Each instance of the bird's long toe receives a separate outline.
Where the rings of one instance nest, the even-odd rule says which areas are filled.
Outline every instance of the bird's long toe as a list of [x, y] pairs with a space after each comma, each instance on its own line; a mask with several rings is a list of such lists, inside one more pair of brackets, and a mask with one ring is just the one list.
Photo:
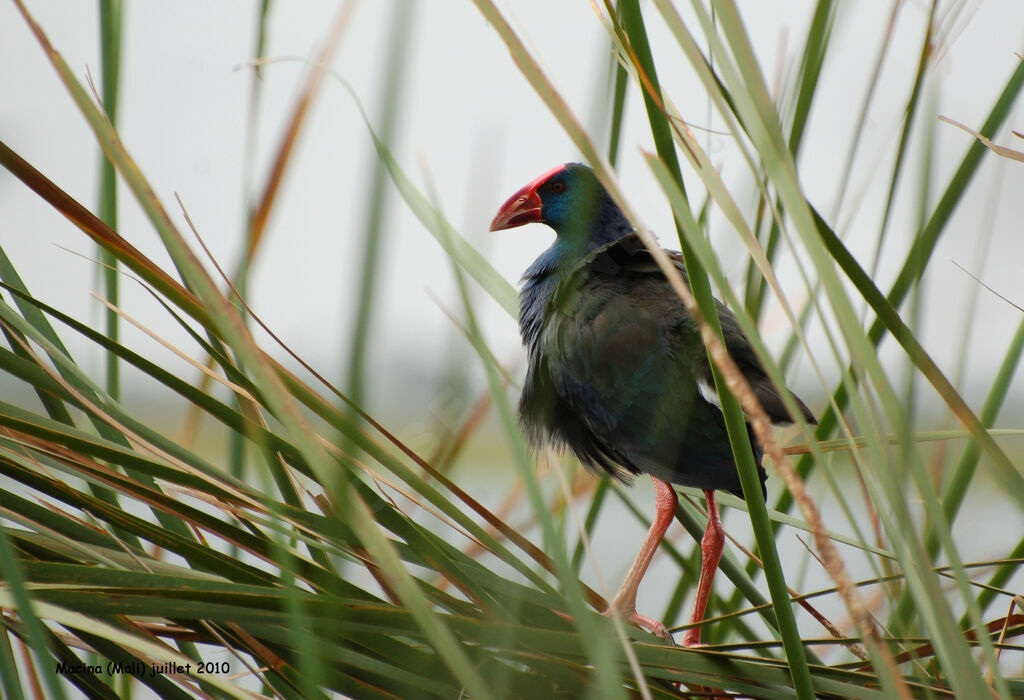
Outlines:
[[[674, 640], [668, 629], [662, 622], [641, 614], [634, 610], [629, 613], [621, 613], [621, 618], [633, 625], [645, 629], [651, 633], [674, 644]], [[614, 608], [610, 607], [601, 614], [608, 616], [615, 614]]]

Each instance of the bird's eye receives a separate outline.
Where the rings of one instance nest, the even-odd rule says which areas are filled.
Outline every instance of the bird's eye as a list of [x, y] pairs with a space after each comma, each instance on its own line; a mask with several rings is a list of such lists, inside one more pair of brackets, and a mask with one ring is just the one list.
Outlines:
[[551, 189], [553, 193], [557, 194], [563, 192], [565, 187], [563, 183], [557, 182], [553, 184]]

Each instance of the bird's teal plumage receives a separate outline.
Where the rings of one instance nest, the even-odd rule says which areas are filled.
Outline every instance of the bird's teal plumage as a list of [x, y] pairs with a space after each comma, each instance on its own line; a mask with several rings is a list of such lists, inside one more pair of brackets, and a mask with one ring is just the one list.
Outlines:
[[[625, 478], [642, 471], [677, 485], [741, 492], [722, 413], [713, 402], [713, 384], [708, 359], [695, 323], [620, 210], [587, 166], [571, 163], [536, 187], [542, 204], [540, 219], [556, 230], [556, 241], [526, 270], [521, 294], [520, 329], [530, 359], [519, 410], [522, 425], [535, 446], [550, 442], [571, 449], [586, 466]], [[789, 423], [789, 416], [731, 311], [718, 304], [726, 345], [772, 420]], [[763, 481], [760, 449], [748, 425], [748, 433]], [[678, 254], [670, 254], [684, 277], [686, 273]], [[812, 414], [797, 400], [807, 419], [813, 422]]]

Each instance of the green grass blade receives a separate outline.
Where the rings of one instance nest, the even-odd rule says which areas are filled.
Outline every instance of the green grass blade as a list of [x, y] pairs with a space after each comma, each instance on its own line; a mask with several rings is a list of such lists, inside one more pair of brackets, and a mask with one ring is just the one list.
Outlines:
[[3, 689], [4, 696], [13, 700], [23, 700], [25, 696], [23, 694], [11, 640], [12, 635], [6, 626], [0, 626], [0, 685]]
[[789, 137], [789, 147], [791, 152], [795, 157], [799, 152], [804, 131], [810, 116], [812, 103], [817, 90], [822, 69], [825, 62], [837, 11], [836, 5], [830, 0], [818, 0], [808, 31], [797, 84], [798, 88], [795, 103], [793, 120]]
[[[798, 77], [789, 136], [789, 148], [794, 157], [798, 156], [802, 142], [803, 134], [807, 124], [832, 35], [837, 6], [830, 0], [821, 0], [817, 3], [808, 31]], [[748, 265], [746, 284], [747, 293], [745, 303], [747, 309], [757, 318], [761, 315], [766, 298], [767, 280], [756, 272], [755, 265]], [[772, 217], [765, 249], [766, 260], [773, 260], [779, 244], [780, 231], [777, 217]], [[781, 211], [781, 207], [776, 201], [775, 206]], [[762, 211], [764, 207], [758, 206], [758, 212]]]
[[938, 5], [937, 0], [933, 0], [930, 6], [928, 17], [925, 21], [925, 31], [922, 39], [919, 59], [914, 81], [904, 114], [904, 119], [892, 172], [872, 266], [872, 273], [876, 272], [893, 208], [898, 184], [908, 150], [912, 128], [919, 106], [934, 48], [934, 28], [935, 16]]
[[[102, 74], [102, 106], [112, 125], [117, 123], [121, 62], [123, 6], [121, 0], [101, 0], [99, 9], [100, 15], [100, 35]], [[112, 229], [117, 230], [117, 187], [116, 172], [112, 163], [106, 157], [101, 157], [100, 164], [99, 217]], [[113, 304], [118, 304], [118, 288], [119, 278], [116, 259], [106, 251], [100, 250], [105, 297]], [[120, 396], [120, 373], [116, 356], [107, 354], [106, 359], [106, 392], [116, 399]], [[118, 316], [108, 309], [105, 315], [107, 336], [116, 342], [118, 335]]]
[[4, 581], [6, 590], [0, 592], [0, 596], [9, 600], [3, 607], [16, 611], [24, 629], [25, 637], [24, 642], [30, 647], [44, 680], [46, 689], [50, 696], [56, 700], [62, 700], [65, 696], [59, 680], [55, 674], [48, 672], [51, 666], [46, 635], [47, 631], [40, 619], [30, 596], [27, 591], [19, 564], [5, 532], [0, 531], [0, 577]]
[[[363, 227], [363, 253], [356, 297], [358, 303], [353, 324], [347, 337], [351, 338], [349, 359], [345, 385], [347, 395], [354, 404], [362, 405], [365, 399], [366, 363], [380, 262], [380, 253], [386, 242], [384, 219], [389, 190], [387, 186], [388, 170], [376, 153], [370, 168], [372, 172], [369, 187], [368, 207]], [[408, 64], [410, 38], [417, 5], [409, 0], [402, 0], [393, 7], [384, 78], [384, 85], [379, 112], [381, 116], [376, 133], [381, 142], [389, 143], [394, 139], [401, 110], [402, 96]], [[350, 410], [350, 419], [358, 420], [358, 416]]]

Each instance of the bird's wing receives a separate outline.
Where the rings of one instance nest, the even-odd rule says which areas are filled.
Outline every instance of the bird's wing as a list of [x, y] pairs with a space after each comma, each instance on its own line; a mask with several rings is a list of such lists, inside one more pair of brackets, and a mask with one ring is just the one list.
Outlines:
[[540, 336], [540, 355], [545, 357], [553, 386], [558, 395], [587, 428], [589, 436], [618, 455], [618, 461], [632, 471], [642, 470], [669, 481], [705, 488], [738, 489], [738, 485], [721, 412], [699, 395], [697, 369], [707, 359], [694, 321], [670, 289], [660, 271], [650, 269], [650, 260], [620, 249], [610, 248], [608, 257], [596, 258], [559, 285]]
[[[551, 312], [561, 312], [570, 322], [566, 338], [573, 338], [571, 319], [592, 319], [589, 328], [581, 330], [581, 341], [589, 338], [601, 344], [589, 349], [584, 344], [574, 349], [581, 358], [599, 353], [624, 367], [606, 371], [609, 386], [619, 386], [624, 377], [638, 376], [656, 369], [643, 363], [657, 364], [657, 375], [675, 381], [675, 386], [695, 384], [703, 398], [719, 406], [710, 367], [697, 327], [639, 237], [633, 234], [597, 250], [561, 285], [553, 298]], [[768, 377], [749, 340], [743, 332], [733, 312], [715, 299], [726, 348], [774, 423], [790, 423], [791, 419], [777, 387]], [[632, 357], [639, 349], [659, 347], [665, 358], [658, 362], [650, 357]], [[675, 251], [665, 252], [688, 284], [683, 257]], [[814, 416], [799, 398], [791, 394], [808, 422], [816, 423]], [[633, 390], [643, 392], [642, 385]], [[656, 330], [659, 337], [650, 337]]]
[[[716, 306], [721, 323], [726, 348], [751, 387], [756, 397], [774, 424], [787, 424], [793, 422], [777, 387], [767, 375], [749, 340], [743, 332], [733, 312], [716, 300]], [[817, 420], [813, 414], [800, 398], [790, 391], [789, 393], [806, 421], [811, 424], [816, 424]], [[704, 381], [714, 386], [709, 364], [705, 365]]]

